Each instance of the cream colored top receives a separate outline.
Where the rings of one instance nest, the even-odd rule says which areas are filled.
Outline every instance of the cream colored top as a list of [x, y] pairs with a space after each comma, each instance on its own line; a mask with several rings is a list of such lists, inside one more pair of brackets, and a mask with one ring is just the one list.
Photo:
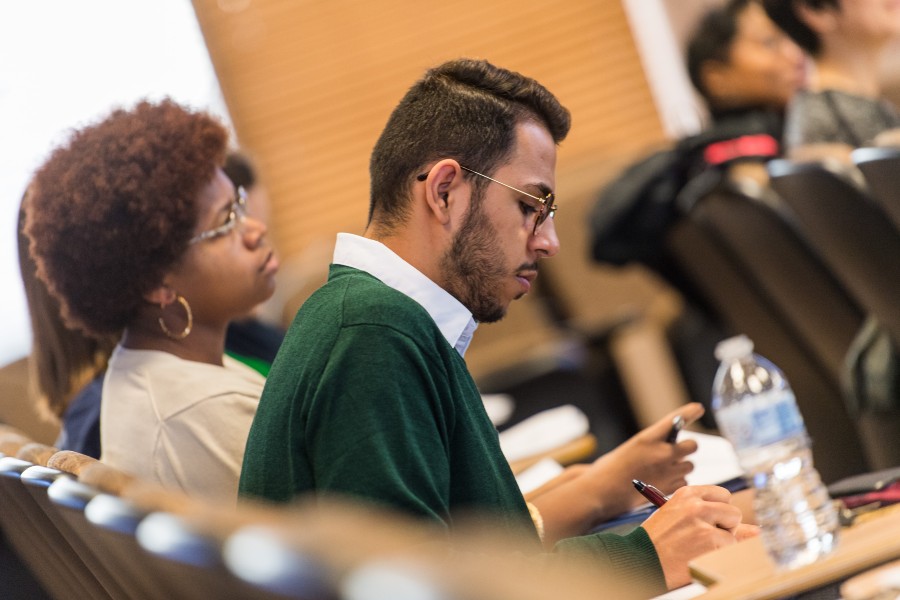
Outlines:
[[113, 352], [103, 384], [101, 415], [101, 431], [102, 461], [119, 469], [192, 495], [235, 502], [246, 440], [265, 381], [260, 374], [228, 356], [224, 356], [224, 367], [185, 360], [166, 352], [128, 349], [118, 346]]

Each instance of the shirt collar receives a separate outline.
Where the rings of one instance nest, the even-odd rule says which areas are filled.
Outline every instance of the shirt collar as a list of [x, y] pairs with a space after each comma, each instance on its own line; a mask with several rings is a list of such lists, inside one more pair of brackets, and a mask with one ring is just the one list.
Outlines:
[[477, 325], [470, 311], [454, 297], [380, 242], [348, 233], [338, 233], [333, 259], [333, 263], [355, 268], [369, 273], [390, 287], [413, 299], [425, 308], [451, 346], [463, 357], [474, 335]]

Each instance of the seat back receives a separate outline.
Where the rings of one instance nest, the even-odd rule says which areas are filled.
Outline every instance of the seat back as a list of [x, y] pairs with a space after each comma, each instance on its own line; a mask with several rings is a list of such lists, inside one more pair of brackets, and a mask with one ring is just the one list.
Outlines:
[[261, 514], [230, 533], [225, 545], [226, 564], [234, 572], [274, 598], [312, 600], [338, 597], [347, 599], [407, 597], [488, 600], [510, 598], [586, 600], [590, 598], [622, 598], [647, 597], [617, 583], [617, 578], [590, 560], [543, 561], [540, 569], [515, 540], [493, 532], [483, 523], [458, 522], [451, 542], [443, 531], [376, 507], [340, 503], [333, 498], [325, 503], [302, 502], [289, 509], [276, 507], [260, 508]]
[[863, 175], [873, 200], [878, 202], [900, 231], [900, 149], [896, 148], [862, 148], [855, 150], [851, 153], [851, 158]]
[[795, 215], [805, 235], [847, 290], [867, 312], [875, 316], [892, 337], [896, 345], [900, 344], [900, 233], [881, 208], [873, 202], [866, 192], [849, 178], [821, 163], [794, 163], [784, 159], [769, 163], [772, 185]]
[[91, 541], [92, 548], [105, 569], [113, 575], [125, 591], [126, 597], [136, 600], [177, 597], [177, 588], [166, 578], [158, 576], [159, 570], [153, 568], [154, 557], [142, 550], [137, 542], [134, 533], [146, 513], [136, 509], [129, 503], [113, 495], [105, 493], [97, 488], [68, 477], [56, 479], [48, 489], [48, 496], [67, 523], [82, 539]]
[[4, 506], [0, 513], [0, 523], [13, 546], [41, 583], [55, 599], [95, 599], [113, 598], [93, 574], [70, 542], [61, 532], [30, 489], [23, 484], [22, 477], [27, 470], [36, 466], [28, 461], [8, 456], [0, 459], [0, 505]]
[[98, 553], [94, 537], [75, 527], [66, 517], [67, 513], [52, 501], [48, 495], [48, 488], [57, 480], [75, 481], [71, 474], [44, 466], [32, 465], [21, 474], [21, 481], [26, 491], [32, 498], [34, 502], [44, 513], [47, 523], [62, 540], [61, 551], [65, 552], [65, 559], [72, 564], [72, 568], [85, 582], [85, 586], [91, 589], [94, 598], [118, 598], [127, 597], [128, 583], [120, 579], [118, 573], [102, 560]]
[[0, 423], [0, 456], [9, 456], [14, 457], [22, 446], [34, 442], [24, 432], [14, 427]]
[[720, 246], [727, 249], [753, 285], [768, 299], [787, 331], [810, 352], [810, 356], [827, 372], [832, 383], [838, 384], [844, 369], [844, 360], [848, 349], [864, 321], [864, 313], [798, 230], [791, 216], [778, 196], [762, 188], [750, 190], [730, 185], [716, 190], [694, 204], [691, 217], [700, 222], [719, 239]]
[[64, 522], [57, 526], [72, 533], [83, 543], [89, 540], [91, 547], [85, 551], [98, 559], [91, 565], [102, 580], [105, 574], [121, 587], [120, 597], [149, 599], [162, 597], [183, 598], [253, 598], [253, 590], [230, 574], [222, 564], [219, 541], [182, 523], [181, 513], [199, 505], [214, 510], [206, 504], [194, 501], [178, 492], [168, 491], [154, 484], [142, 481], [92, 458], [65, 450], [53, 456], [48, 463], [78, 474], [78, 481], [71, 477], [58, 478], [50, 485], [47, 495]]
[[[733, 331], [745, 333], [754, 340], [756, 350], [784, 370], [794, 390], [811, 438], [816, 465], [825, 481], [829, 481], [868, 470], [868, 456], [861, 438], [848, 414], [841, 390], [839, 373], [842, 357], [863, 318], [848, 296], [796, 233], [777, 208], [766, 201], [735, 188], [717, 189], [697, 201], [667, 237], [666, 248], [710, 306]], [[835, 328], [823, 329], [822, 323], [835, 322]]]

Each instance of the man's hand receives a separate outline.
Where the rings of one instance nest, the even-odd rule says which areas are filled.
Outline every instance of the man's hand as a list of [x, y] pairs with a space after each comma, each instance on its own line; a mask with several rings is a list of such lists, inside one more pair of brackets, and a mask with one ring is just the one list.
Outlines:
[[629, 480], [636, 478], [651, 483], [668, 495], [686, 484], [685, 476], [693, 470], [693, 464], [685, 459], [697, 450], [697, 443], [693, 440], [677, 441], [673, 444], [666, 441], [674, 418], [679, 415], [683, 418], [686, 426], [701, 418], [705, 411], [700, 403], [691, 403], [672, 412], [631, 438], [612, 452], [620, 461], [635, 465]]
[[740, 509], [730, 503], [731, 495], [726, 489], [716, 486], [691, 486], [681, 488], [674, 493], [668, 502], [645, 521], [642, 525], [653, 542], [663, 569], [667, 585], [671, 589], [691, 583], [688, 562], [703, 554], [758, 534], [756, 526], [742, 524], [742, 515]]
[[595, 461], [584, 475], [605, 479], [604, 487], [609, 488], [610, 498], [605, 502], [604, 520], [647, 502], [632, 486], [632, 479], [638, 479], [650, 483], [665, 493], [670, 494], [686, 484], [685, 476], [693, 470], [693, 464], [685, 458], [697, 450], [697, 443], [692, 440], [679, 441], [673, 444], [666, 441], [675, 416], [680, 415], [684, 418], [686, 426], [703, 416], [704, 408], [698, 403], [691, 403], [670, 413], [652, 425], [641, 431], [616, 448]]
[[665, 441], [676, 415], [681, 415], [688, 425], [702, 416], [704, 409], [699, 403], [692, 403], [679, 408], [588, 465], [574, 465], [558, 477], [529, 495], [528, 500], [535, 504], [542, 513], [546, 532], [545, 543], [550, 546], [560, 539], [584, 533], [593, 526], [647, 502], [634, 488], [631, 482], [636, 478], [653, 484], [667, 494], [685, 485], [685, 477], [694, 467], [685, 457], [697, 450], [696, 442], [688, 440], [673, 444]]

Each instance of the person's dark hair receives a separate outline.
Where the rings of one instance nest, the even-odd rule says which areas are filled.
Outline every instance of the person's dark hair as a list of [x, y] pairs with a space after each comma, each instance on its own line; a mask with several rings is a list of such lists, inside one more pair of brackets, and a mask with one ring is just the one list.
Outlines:
[[740, 16], [753, 0], [731, 0], [724, 5], [713, 9], [705, 14], [695, 29], [687, 45], [687, 69], [691, 82], [709, 105], [713, 105], [716, 101], [711, 96], [703, 78], [703, 65], [709, 61], [715, 61], [725, 64], [730, 63], [730, 53], [738, 32]]
[[[514, 149], [516, 125], [523, 121], [532, 120], [545, 126], [556, 143], [565, 139], [570, 127], [570, 114], [549, 91], [536, 81], [521, 74], [497, 67], [484, 60], [456, 59], [429, 70], [424, 77], [412, 86], [394, 110], [373, 150], [370, 163], [371, 186], [369, 220], [377, 217], [379, 226], [389, 231], [407, 218], [410, 186], [421, 168], [429, 162], [443, 158], [453, 158], [466, 166], [490, 175]], [[482, 185], [480, 177], [472, 180], [477, 193]]]
[[829, 8], [840, 9], [840, 0], [763, 0], [763, 5], [770, 19], [777, 25], [795, 42], [804, 50], [813, 56], [817, 56], [821, 49], [821, 41], [817, 33], [810, 28], [806, 23], [799, 18], [796, 11], [796, 5], [801, 4], [817, 10]]
[[223, 170], [232, 182], [235, 188], [242, 187], [249, 191], [255, 184], [257, 179], [253, 166], [249, 158], [240, 152], [232, 151], [227, 154], [223, 168]]
[[75, 132], [67, 143], [56, 149], [34, 177], [26, 210], [26, 231], [40, 276], [60, 301], [64, 318], [70, 326], [98, 335], [121, 332], [137, 315], [146, 293], [160, 284], [164, 275], [184, 255], [198, 220], [197, 196], [213, 179], [225, 156], [228, 132], [217, 120], [208, 114], [190, 111], [167, 99], [158, 103], [140, 102], [131, 110], [117, 109], [102, 121]]
[[26, 195], [19, 208], [18, 237], [18, 251], [19, 265], [32, 328], [32, 348], [29, 360], [29, 376], [39, 403], [57, 417], [62, 417], [74, 395], [94, 377], [105, 370], [107, 362], [117, 340], [117, 336], [113, 335], [99, 339], [87, 336], [80, 332], [66, 327], [62, 320], [59, 301], [49, 293], [45, 284], [37, 277], [36, 266], [29, 249], [29, 241], [24, 232]]

